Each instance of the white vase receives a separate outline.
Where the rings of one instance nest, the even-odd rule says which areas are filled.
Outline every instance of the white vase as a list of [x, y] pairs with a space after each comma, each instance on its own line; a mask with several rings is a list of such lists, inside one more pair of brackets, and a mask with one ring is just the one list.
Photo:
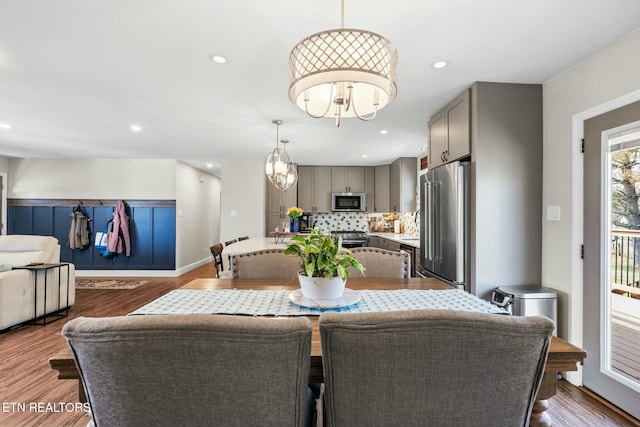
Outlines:
[[303, 296], [307, 298], [320, 300], [333, 299], [337, 299], [342, 297], [345, 289], [345, 281], [339, 277], [334, 277], [330, 279], [327, 279], [323, 277], [311, 277], [299, 274], [298, 276]]

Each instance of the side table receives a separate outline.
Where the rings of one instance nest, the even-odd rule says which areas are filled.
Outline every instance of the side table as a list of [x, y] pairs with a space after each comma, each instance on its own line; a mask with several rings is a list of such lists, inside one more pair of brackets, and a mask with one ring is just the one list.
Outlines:
[[[69, 271], [69, 263], [36, 263], [12, 268], [17, 269], [29, 270], [33, 272], [34, 280], [34, 317], [31, 322], [33, 324], [43, 325], [68, 316], [69, 306], [69, 286], [70, 282]], [[48, 276], [47, 272], [52, 269], [58, 269], [58, 303], [57, 310], [51, 313], [47, 313], [47, 300]], [[44, 277], [43, 302], [43, 312], [42, 316], [38, 316], [37, 312], [38, 304], [38, 276], [41, 271]], [[61, 295], [62, 268], [66, 267], [67, 274], [66, 299], [66, 307], [60, 309]], [[53, 318], [47, 322], [47, 317]]]

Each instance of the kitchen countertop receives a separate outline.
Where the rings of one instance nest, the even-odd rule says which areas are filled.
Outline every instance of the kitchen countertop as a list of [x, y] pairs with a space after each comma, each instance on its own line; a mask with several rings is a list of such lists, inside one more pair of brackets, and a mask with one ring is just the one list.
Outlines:
[[420, 248], [420, 237], [406, 234], [401, 234], [385, 232], [369, 232], [368, 235], [371, 236], [375, 236], [387, 239], [403, 244], [416, 247], [416, 248]]

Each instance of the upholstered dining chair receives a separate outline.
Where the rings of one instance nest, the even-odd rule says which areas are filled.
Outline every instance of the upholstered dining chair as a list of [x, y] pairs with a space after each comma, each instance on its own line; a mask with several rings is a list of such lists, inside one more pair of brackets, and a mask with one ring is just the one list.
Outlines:
[[524, 317], [445, 310], [415, 310], [409, 311], [366, 313], [323, 313], [319, 319], [325, 384], [324, 417], [330, 427], [347, 426], [482, 426], [527, 426], [544, 370], [554, 324], [547, 317]]
[[[387, 277], [406, 278], [410, 277], [411, 265], [410, 254], [405, 251], [392, 251], [384, 249], [372, 247], [351, 248], [355, 258], [366, 268], [365, 277]], [[349, 272], [352, 273], [356, 271], [354, 270]]]
[[284, 249], [266, 249], [235, 255], [233, 258], [232, 269], [234, 278], [246, 279], [251, 278], [295, 278], [301, 269], [299, 256], [284, 255]]
[[214, 265], [216, 269], [216, 277], [221, 278], [221, 273], [224, 269], [224, 265], [222, 256], [223, 246], [221, 243], [217, 243], [210, 247], [210, 250], [213, 257]]
[[66, 324], [62, 331], [73, 351], [91, 409], [91, 415], [96, 426], [232, 426], [304, 426], [310, 358], [311, 324], [307, 318], [272, 318], [214, 315], [158, 315], [102, 318], [76, 318]]

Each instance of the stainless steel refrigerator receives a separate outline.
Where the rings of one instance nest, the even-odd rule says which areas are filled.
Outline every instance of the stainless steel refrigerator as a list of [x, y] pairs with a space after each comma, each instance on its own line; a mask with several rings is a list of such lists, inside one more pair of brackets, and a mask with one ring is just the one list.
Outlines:
[[470, 260], [469, 255], [470, 247], [469, 243], [470, 209], [470, 163], [466, 161], [462, 162], [458, 161], [437, 167], [420, 176], [420, 219], [421, 225], [420, 232], [421, 252], [420, 273], [425, 276], [439, 278], [461, 289], [470, 290], [469, 277]]

